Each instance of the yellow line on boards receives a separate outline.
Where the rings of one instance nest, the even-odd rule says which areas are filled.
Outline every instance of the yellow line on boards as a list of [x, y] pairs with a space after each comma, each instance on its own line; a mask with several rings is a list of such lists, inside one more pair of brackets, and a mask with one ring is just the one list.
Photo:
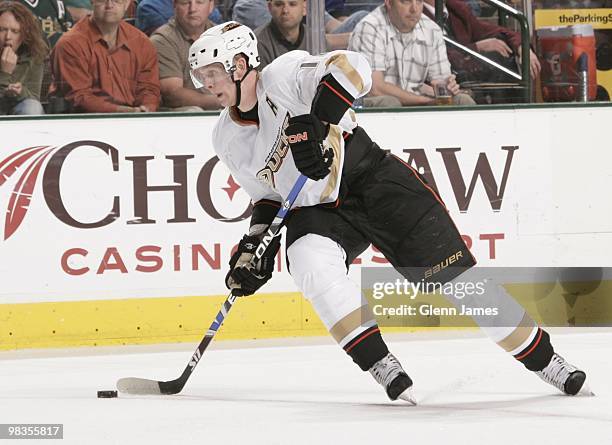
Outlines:
[[[143, 298], [38, 303], [0, 304], [0, 350], [35, 348], [61, 348], [65, 347], [186, 342], [198, 342], [203, 336], [225, 300], [226, 295], [197, 297]], [[612, 291], [612, 280], [602, 280], [597, 282], [531, 283], [506, 284], [506, 288], [537, 322], [549, 326], [612, 326], [612, 300], [608, 297]], [[299, 293], [272, 293], [239, 298], [218, 334], [218, 339], [236, 340], [329, 335], [309, 302]], [[413, 332], [434, 329], [453, 329], [475, 327], [468, 317], [438, 315], [400, 318], [379, 317], [378, 321], [384, 332]], [[445, 304], [441, 296], [425, 295], [415, 303]], [[407, 303], [403, 300], [394, 300], [390, 295], [386, 305]]]
[[[226, 296], [201, 297], [145, 298], [39, 303], [11, 304], [0, 305], [0, 350], [30, 348], [139, 344], [196, 341], [202, 337], [225, 300]], [[298, 293], [285, 294], [261, 294], [241, 299], [236, 303], [218, 335], [219, 339], [244, 339], [286, 337], [312, 335], [327, 335], [326, 330], [307, 301]]]

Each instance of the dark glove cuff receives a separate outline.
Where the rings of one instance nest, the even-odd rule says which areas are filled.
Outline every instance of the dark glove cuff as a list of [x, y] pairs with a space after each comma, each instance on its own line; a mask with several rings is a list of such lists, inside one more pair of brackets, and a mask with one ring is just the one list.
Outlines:
[[279, 202], [270, 200], [263, 199], [256, 202], [253, 206], [253, 210], [250, 222], [250, 227], [253, 227], [255, 225], [264, 224], [268, 226], [271, 224], [279, 209], [281, 204]]

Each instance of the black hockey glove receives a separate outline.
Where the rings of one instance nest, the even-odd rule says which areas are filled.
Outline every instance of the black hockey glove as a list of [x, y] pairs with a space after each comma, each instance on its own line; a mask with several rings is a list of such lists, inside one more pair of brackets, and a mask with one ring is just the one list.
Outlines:
[[226, 285], [232, 292], [236, 296], [247, 296], [253, 294], [271, 278], [275, 263], [274, 259], [280, 247], [280, 236], [275, 237], [270, 243], [258, 266], [254, 267], [250, 262], [255, 256], [256, 249], [260, 242], [260, 236], [250, 235], [245, 235], [240, 242], [236, 251], [232, 256], [229, 262], [230, 268], [225, 278]]
[[333, 149], [323, 147], [323, 141], [327, 135], [328, 130], [328, 126], [324, 125], [315, 115], [309, 114], [304, 114], [290, 118], [285, 132], [291, 149], [295, 165], [300, 172], [309, 178], [315, 180], [319, 180], [324, 178], [329, 174], [334, 155]]

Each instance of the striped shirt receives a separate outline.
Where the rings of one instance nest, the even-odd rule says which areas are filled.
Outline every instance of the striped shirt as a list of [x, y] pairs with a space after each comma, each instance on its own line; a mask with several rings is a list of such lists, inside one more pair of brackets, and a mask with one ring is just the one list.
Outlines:
[[410, 92], [417, 93], [419, 88], [427, 81], [450, 76], [451, 72], [441, 29], [434, 21], [423, 15], [413, 30], [408, 33], [401, 33], [391, 23], [387, 12], [384, 3], [369, 14], [357, 24], [350, 38], [348, 49], [364, 55], [370, 64], [373, 71], [380, 71], [384, 73], [384, 80]]

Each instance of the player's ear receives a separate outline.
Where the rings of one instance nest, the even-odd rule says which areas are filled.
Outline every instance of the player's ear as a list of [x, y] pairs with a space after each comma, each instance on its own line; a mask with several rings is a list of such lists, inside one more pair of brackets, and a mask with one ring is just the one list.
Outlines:
[[234, 56], [234, 63], [236, 67], [236, 76], [238, 79], [242, 79], [246, 73], [248, 67], [248, 63], [244, 55], [240, 54]]

